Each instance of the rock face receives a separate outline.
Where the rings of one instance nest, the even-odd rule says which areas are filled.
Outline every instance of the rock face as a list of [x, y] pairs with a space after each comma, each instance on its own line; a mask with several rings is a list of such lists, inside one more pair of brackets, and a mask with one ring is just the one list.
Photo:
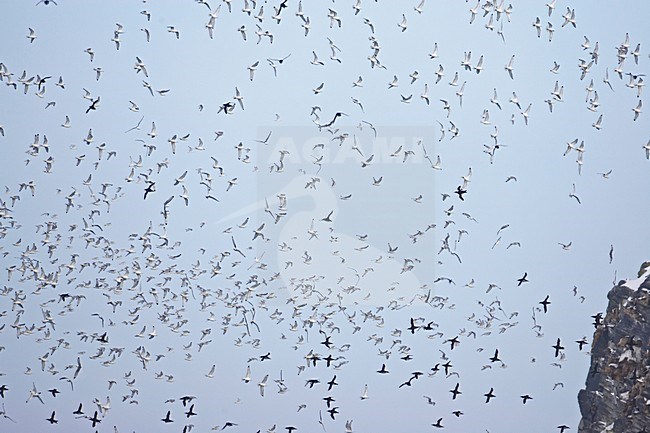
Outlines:
[[591, 365], [586, 382], [586, 388], [579, 392], [578, 399], [582, 418], [578, 429], [578, 433], [625, 433], [650, 432], [650, 262], [645, 262], [641, 268], [638, 279], [619, 282], [608, 294], [609, 303], [605, 317], [596, 317], [597, 326], [593, 339]]

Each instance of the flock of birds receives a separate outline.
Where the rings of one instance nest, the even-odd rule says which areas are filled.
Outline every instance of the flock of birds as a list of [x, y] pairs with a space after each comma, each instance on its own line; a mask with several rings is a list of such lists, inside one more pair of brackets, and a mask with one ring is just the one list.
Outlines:
[[[0, 290], [0, 430], [150, 431], [347, 432], [409, 430], [495, 431], [475, 407], [500, 405], [506, 418], [541, 413], [563, 388], [569, 361], [588, 354], [591, 339], [568, 330], [560, 335], [546, 333], [544, 325], [562, 303], [578, 308], [586, 299], [581, 289], [530, 291], [537, 276], [525, 268], [509, 269], [510, 281], [471, 276], [472, 241], [489, 232], [488, 253], [511, 254], [526, 248], [513, 232], [516, 221], [485, 226], [472, 167], [446, 148], [487, 139], [470, 150], [483, 164], [474, 174], [492, 173], [507, 189], [526, 179], [526, 173], [508, 174], [501, 165], [545, 110], [553, 117], [566, 100], [579, 100], [592, 115], [595, 132], [614, 127], [599, 98], [607, 91], [630, 104], [621, 128], [649, 128], [642, 100], [647, 56], [635, 36], [624, 33], [615, 49], [580, 33], [580, 10], [556, 0], [538, 4], [539, 14], [521, 37], [530, 43], [556, 43], [560, 32], [570, 35], [581, 55], [573, 66], [550, 61], [548, 73], [554, 83], [543, 101], [528, 97], [525, 54], [508, 54], [505, 64], [468, 50], [454, 53], [434, 40], [427, 58], [414, 60], [398, 43], [434, 11], [434, 0], [407, 1], [388, 29], [378, 0], [335, 1], [319, 5], [303, 0], [203, 0], [176, 6], [178, 14], [202, 17], [191, 29], [172, 22], [174, 17], [158, 12], [158, 1], [144, 1], [144, 9], [127, 6], [128, 19], [117, 24], [93, 23], [105, 43], [82, 50], [83, 62], [73, 64], [79, 76], [69, 80], [57, 63], [29, 71], [20, 61], [0, 59], [0, 99], [12, 102], [25, 119], [10, 124], [7, 104], [0, 112], [0, 146], [8, 150], [0, 206], [0, 254], [5, 279]], [[166, 57], [166, 48], [200, 37], [202, 56], [225, 38], [225, 31], [236, 35], [238, 45], [221, 48], [234, 59], [222, 59], [227, 85], [210, 98], [178, 99], [201, 62], [179, 66]], [[508, 51], [510, 26], [519, 20], [518, 8], [501, 0], [479, 0], [455, 26], [477, 28]], [[387, 93], [394, 114], [403, 109], [429, 112], [422, 134], [391, 126], [377, 95]], [[575, 156], [575, 177], [585, 175], [588, 140], [571, 136], [551, 151], [558, 160]], [[39, 44], [58, 35], [34, 24], [15, 45], [23, 57], [39, 56]], [[344, 38], [369, 40], [351, 80], [341, 83], [336, 71], [357, 55]], [[577, 431], [577, 421], [548, 413], [542, 416], [555, 432]], [[553, 379], [528, 387], [529, 377], [510, 380], [506, 373], [517, 368]], [[495, 69], [521, 91], [495, 87], [483, 78]], [[584, 206], [575, 182], [562, 193], [565, 207]], [[68, 1], [40, 0], [36, 7], [73, 14]], [[313, 82], [304, 92], [283, 77], [292, 69]], [[258, 82], [274, 87], [293, 105], [272, 101]], [[406, 76], [389, 65], [391, 54], [408, 66], [421, 65]], [[618, 144], [634, 145], [639, 159], [650, 159], [650, 141]], [[544, 348], [531, 355], [515, 349], [526, 338]], [[478, 116], [470, 117], [475, 94], [488, 88]], [[409, 138], [383, 148], [376, 143], [391, 133]], [[370, 216], [377, 207], [391, 226], [377, 228]], [[113, 76], [129, 83], [132, 95], [114, 89]], [[239, 49], [258, 56], [240, 68]], [[562, 253], [572, 249], [572, 240], [552, 242]], [[593, 327], [602, 326], [602, 313], [594, 312]], [[605, 263], [612, 266], [615, 246], [611, 244]], [[241, 120], [265, 125], [252, 132]], [[615, 175], [610, 168], [598, 174], [605, 181]], [[285, 116], [301, 127], [285, 126]], [[577, 81], [587, 93], [569, 87]], [[160, 77], [173, 72], [166, 85]]]

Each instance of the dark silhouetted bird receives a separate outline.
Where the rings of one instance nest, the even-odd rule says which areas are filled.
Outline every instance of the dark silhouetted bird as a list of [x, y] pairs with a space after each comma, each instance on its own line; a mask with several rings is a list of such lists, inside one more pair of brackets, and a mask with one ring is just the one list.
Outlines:
[[457, 383], [453, 389], [449, 391], [452, 393], [452, 400], [454, 400], [456, 399], [458, 395], [462, 394], [462, 393], [459, 389], [459, 383]]
[[565, 349], [564, 348], [562, 345], [561, 347], [560, 338], [558, 338], [556, 344], [552, 346], [555, 350], [555, 357], [558, 357], [561, 350]]
[[518, 280], [517, 279], [518, 283], [517, 287], [521, 286], [523, 283], [528, 282], [530, 281], [528, 280], [527, 279], [527, 272], [525, 272], [523, 276], [519, 279]]
[[540, 301], [539, 304], [541, 304], [543, 307], [544, 313], [547, 313], [548, 309], [548, 307], [551, 303], [549, 300], [549, 295], [547, 295], [544, 300]]

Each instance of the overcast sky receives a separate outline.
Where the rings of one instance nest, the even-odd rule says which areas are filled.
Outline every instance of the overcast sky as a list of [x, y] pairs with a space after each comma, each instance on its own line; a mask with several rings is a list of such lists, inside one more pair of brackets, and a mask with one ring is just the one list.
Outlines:
[[[650, 130], [643, 86], [648, 64], [648, 3], [626, 0], [604, 8], [558, 0], [551, 15], [545, 1], [516, 1], [493, 8], [459, 1], [364, 1], [302, 2], [272, 2], [58, 1], [58, 5], [23, 1], [3, 4], [0, 31], [0, 133], [2, 202], [0, 328], [0, 384], [5, 386], [0, 431], [23, 431], [208, 431], [212, 428], [248, 432], [297, 427], [299, 432], [344, 432], [348, 421], [355, 432], [428, 431], [437, 422], [449, 431], [556, 431], [561, 424], [578, 429], [577, 395], [587, 376], [594, 315], [607, 309], [607, 292], [615, 281], [633, 279], [647, 255]], [[314, 352], [333, 361], [306, 362]], [[90, 419], [97, 409], [100, 422], [93, 429]], [[195, 396], [185, 408], [179, 397]], [[34, 385], [44, 403], [30, 393]]]

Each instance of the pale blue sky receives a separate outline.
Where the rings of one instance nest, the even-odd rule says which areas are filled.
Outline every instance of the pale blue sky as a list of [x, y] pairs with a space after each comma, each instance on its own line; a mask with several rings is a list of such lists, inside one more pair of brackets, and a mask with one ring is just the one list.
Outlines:
[[[649, 244], [647, 189], [650, 164], [642, 147], [650, 140], [647, 112], [634, 121], [633, 109], [645, 96], [617, 77], [617, 48], [629, 32], [629, 49], [622, 71], [645, 75], [649, 64], [647, 19], [650, 4], [631, 0], [604, 7], [558, 1], [550, 18], [544, 1], [513, 1], [510, 21], [494, 12], [469, 24], [472, 3], [426, 0], [421, 15], [413, 9], [419, 2], [362, 1], [358, 16], [352, 7], [356, 2], [301, 2], [312, 26], [307, 38], [297, 15], [298, 1], [289, 0], [278, 25], [272, 8], [281, 2], [259, 2], [251, 16], [242, 12], [244, 1], [221, 2], [212, 40], [205, 27], [211, 17], [205, 4], [152, 0], [139, 2], [60, 1], [58, 6], [8, 1], [2, 8], [0, 59], [18, 90], [0, 83], [1, 197], [11, 217], [1, 219], [3, 296], [0, 296], [0, 384], [9, 387], [3, 402], [7, 415], [18, 422], [0, 418], [0, 431], [93, 431], [88, 421], [72, 414], [80, 402], [88, 416], [110, 396], [110, 409], [96, 429], [101, 432], [180, 431], [194, 423], [194, 432], [237, 423], [228, 431], [265, 431], [295, 425], [299, 432], [345, 431], [345, 422], [351, 419], [354, 432], [427, 431], [440, 417], [447, 431], [556, 431], [561, 423], [578, 430], [578, 396], [590, 364], [587, 348], [580, 353], [575, 342], [584, 336], [591, 342], [593, 314], [605, 311], [612, 280], [634, 278]], [[298, 373], [310, 351], [348, 361], [336, 370], [321, 363]], [[374, 26], [380, 61], [387, 69], [371, 68], [368, 18]], [[563, 157], [569, 140], [585, 140], [582, 173], [579, 176], [576, 150]], [[30, 84], [25, 95], [19, 77], [48, 76], [43, 95]], [[581, 81], [579, 59], [590, 60], [590, 52], [598, 41], [600, 57]], [[192, 394], [198, 415], [187, 420], [178, 398]], [[321, 125], [344, 112], [334, 125], [339, 131], [319, 131], [312, 112], [317, 105]], [[453, 366], [449, 378], [440, 370], [434, 377], [426, 375], [446, 355]], [[591, 112], [585, 89], [592, 78], [600, 106]], [[236, 326], [253, 307], [260, 330]], [[557, 82], [565, 88], [551, 114], [546, 103]], [[78, 333], [108, 333], [109, 343], [81, 341]], [[35, 155], [25, 153], [37, 134], [50, 143]], [[456, 72], [464, 83], [463, 105], [449, 83]], [[71, 377], [78, 356], [84, 366], [72, 389], [61, 377]], [[57, 286], [34, 291], [46, 276], [59, 271]], [[470, 50], [472, 70], [483, 55], [483, 71], [466, 71], [460, 64]], [[100, 99], [97, 110], [86, 113], [85, 89]], [[575, 8], [577, 28], [562, 26], [567, 7]], [[84, 295], [79, 306], [73, 303], [67, 311], [60, 294]], [[286, 196], [286, 215], [276, 224], [269, 213], [281, 212], [279, 194]], [[412, 317], [420, 325], [436, 322], [433, 330], [406, 331]], [[454, 192], [472, 168], [464, 202]], [[339, 408], [335, 421], [322, 398], [330, 394]], [[152, 356], [145, 371], [134, 352], [141, 348]], [[447, 251], [437, 254], [446, 236], [463, 263]], [[45, 402], [26, 401], [34, 382]], [[341, 27], [330, 28], [329, 7], [341, 17]], [[274, 34], [257, 44], [256, 24]], [[39, 358], [62, 339], [61, 347], [47, 357], [45, 372]], [[111, 39], [119, 22], [123, 27], [120, 50]], [[149, 78], [134, 69], [137, 55], [145, 63]], [[235, 102], [233, 114], [217, 113], [220, 104]], [[500, 144], [492, 163], [483, 145]], [[48, 240], [38, 225], [57, 222]], [[50, 310], [55, 323], [44, 328], [42, 311]], [[555, 358], [552, 346], [560, 338], [564, 359]], [[514, 80], [503, 68], [514, 53]], [[146, 176], [157, 185], [144, 201]], [[143, 85], [145, 79], [154, 90], [171, 90], [153, 97]], [[451, 351], [445, 340], [459, 336], [461, 344]], [[288, 390], [278, 394], [277, 380], [281, 373]], [[124, 348], [123, 354], [111, 362], [110, 348]], [[163, 204], [170, 196], [169, 218], [164, 225]], [[400, 389], [415, 370], [426, 373]], [[264, 398], [256, 384], [269, 375]], [[36, 196], [18, 189], [31, 180]], [[452, 401], [450, 391], [458, 383], [463, 394]], [[336, 346], [326, 349], [319, 326]], [[538, 16], [543, 29], [539, 39], [532, 24]], [[489, 361], [496, 348], [505, 366]], [[486, 405], [483, 395], [493, 388], [496, 398]], [[244, 111], [234, 99], [236, 86], [243, 97]], [[546, 315], [539, 304], [548, 295], [551, 303]], [[336, 374], [338, 384], [330, 393], [326, 383]], [[174, 155], [167, 140], [177, 135], [177, 150]], [[517, 288], [517, 279], [527, 272], [529, 282]], [[555, 29], [551, 43], [545, 29], [550, 21]], [[48, 156], [54, 158], [51, 173], [44, 173]], [[495, 87], [502, 110], [490, 101]], [[532, 103], [528, 126], [521, 113]], [[436, 71], [444, 66], [444, 78], [436, 85]], [[451, 140], [450, 120], [461, 132]], [[483, 110], [489, 110], [489, 126], [481, 123]], [[169, 409], [175, 423], [160, 422]], [[252, 82], [247, 68], [259, 61]], [[330, 39], [341, 62], [331, 59]], [[321, 382], [312, 389], [305, 386], [307, 378]], [[311, 65], [314, 50], [324, 65]], [[431, 105], [421, 98], [426, 82]], [[641, 43], [638, 65], [631, 52]], [[508, 101], [515, 91], [521, 110]], [[591, 126], [602, 113], [602, 130]], [[57, 426], [45, 420], [56, 410]], [[76, 207], [65, 213], [69, 194]], [[46, 390], [57, 387], [61, 392], [55, 399]], [[241, 381], [250, 365], [251, 383]], [[603, 81], [607, 69], [614, 92]], [[216, 364], [214, 379], [203, 376]], [[561, 65], [557, 75], [550, 72], [555, 61]], [[440, 98], [452, 107], [448, 118]], [[35, 266], [21, 276], [21, 264]], [[384, 362], [390, 374], [376, 374]], [[253, 234], [262, 223], [264, 239]], [[276, 59], [277, 77], [267, 59]], [[147, 135], [155, 121], [158, 136]], [[233, 250], [232, 237], [246, 257]], [[534, 398], [522, 406], [520, 394]], [[485, 28], [492, 13], [494, 31]], [[407, 31], [398, 26], [406, 14]], [[92, 128], [93, 143], [83, 141]], [[360, 399], [365, 383], [369, 399]]]

